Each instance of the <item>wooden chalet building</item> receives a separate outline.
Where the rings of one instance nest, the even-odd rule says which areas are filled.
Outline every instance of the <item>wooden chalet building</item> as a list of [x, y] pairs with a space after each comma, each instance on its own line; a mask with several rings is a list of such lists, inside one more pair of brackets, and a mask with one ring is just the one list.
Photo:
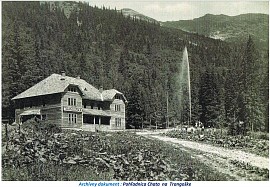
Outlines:
[[13, 98], [15, 105], [15, 119], [16, 123], [22, 123], [35, 116], [50, 123], [58, 125], [65, 128], [72, 128], [93, 129], [108, 130], [125, 129], [125, 105], [127, 101], [124, 95], [120, 92], [114, 89], [106, 90], [100, 89], [100, 91], [79, 77], [76, 78], [67, 76], [63, 72], [62, 75], [57, 74], [53, 74], [25, 91]]

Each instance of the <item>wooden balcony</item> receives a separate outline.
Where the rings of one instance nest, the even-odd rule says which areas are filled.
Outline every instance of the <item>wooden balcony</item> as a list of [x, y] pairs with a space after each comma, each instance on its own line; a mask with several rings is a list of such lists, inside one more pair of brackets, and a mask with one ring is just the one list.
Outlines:
[[82, 107], [68, 106], [64, 106], [63, 109], [63, 111], [68, 112], [76, 112], [81, 113], [82, 111]]

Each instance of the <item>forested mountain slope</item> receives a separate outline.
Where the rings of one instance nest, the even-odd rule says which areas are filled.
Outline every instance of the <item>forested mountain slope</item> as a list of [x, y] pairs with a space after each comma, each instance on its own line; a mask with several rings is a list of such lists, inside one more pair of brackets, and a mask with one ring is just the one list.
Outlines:
[[128, 17], [135, 18], [146, 21], [150, 22], [154, 22], [158, 23], [158, 21], [154, 19], [144, 15], [134, 10], [128, 8], [124, 8], [118, 11], [121, 12], [124, 16]]
[[235, 16], [217, 15], [207, 14], [199, 18], [191, 20], [168, 21], [161, 24], [164, 26], [181, 29], [190, 32], [198, 33], [207, 36], [214, 38], [223, 40], [235, 43], [239, 43], [239, 41], [246, 42], [246, 38], [251, 35], [255, 41], [256, 45], [264, 49], [268, 49], [269, 39], [269, 15], [261, 14], [250, 13], [248, 14], [243, 14]]
[[[127, 124], [136, 127], [140, 127], [142, 123], [149, 122], [161, 124], [165, 122], [166, 116], [166, 94], [168, 90], [169, 100], [169, 113], [170, 121], [187, 120], [188, 113], [186, 106], [179, 106], [178, 76], [184, 47], [188, 48], [191, 73], [192, 109], [193, 120], [200, 120], [207, 125], [221, 127], [229, 125], [236, 119], [245, 121], [247, 129], [265, 130], [268, 125], [268, 67], [268, 59], [258, 53], [251, 37], [243, 46], [237, 47], [231, 44], [199, 35], [189, 33], [175, 29], [160, 27], [159, 24], [128, 18], [115, 10], [101, 9], [77, 2], [77, 8], [71, 11], [68, 18], [62, 9], [56, 6], [52, 9], [50, 4], [35, 2], [2, 2], [2, 109], [4, 117], [12, 117], [14, 113], [13, 103], [10, 99], [51, 74], [63, 71], [70, 76], [75, 76], [79, 75], [88, 82], [97, 87], [102, 86], [106, 89], [114, 88], [119, 90], [125, 94], [129, 102], [127, 108]], [[184, 113], [179, 113], [180, 107], [184, 107]]]

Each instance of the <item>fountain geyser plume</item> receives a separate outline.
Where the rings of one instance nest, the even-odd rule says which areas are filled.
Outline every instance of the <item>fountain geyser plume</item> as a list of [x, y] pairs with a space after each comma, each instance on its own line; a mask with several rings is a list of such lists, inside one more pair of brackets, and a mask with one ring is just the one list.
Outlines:
[[179, 77], [178, 79], [180, 88], [179, 89], [179, 99], [181, 111], [180, 110], [181, 116], [181, 120], [182, 122], [187, 121], [189, 126], [191, 123], [191, 94], [190, 77], [190, 73], [188, 55], [187, 48], [185, 47], [183, 52], [183, 56], [182, 61], [180, 65], [180, 72]]

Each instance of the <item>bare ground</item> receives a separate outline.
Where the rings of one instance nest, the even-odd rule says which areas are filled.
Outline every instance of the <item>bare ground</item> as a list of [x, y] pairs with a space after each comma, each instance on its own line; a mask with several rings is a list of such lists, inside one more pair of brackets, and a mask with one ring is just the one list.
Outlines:
[[[269, 158], [263, 157], [253, 154], [249, 153], [239, 150], [234, 150], [215, 146], [197, 142], [195, 142], [173, 138], [168, 137], [159, 135], [162, 131], [158, 132], [154, 132], [148, 131], [150, 132], [137, 132], [138, 135], [141, 135], [150, 139], [154, 139], [162, 141], [178, 147], [187, 152], [190, 153], [191, 157], [196, 158], [207, 165], [213, 168], [222, 173], [227, 174], [233, 177], [237, 180], [265, 180], [265, 176], [261, 175], [255, 171], [244, 168], [242, 167], [248, 165], [260, 168], [269, 170]], [[232, 164], [236, 162], [245, 163], [240, 165]]]

